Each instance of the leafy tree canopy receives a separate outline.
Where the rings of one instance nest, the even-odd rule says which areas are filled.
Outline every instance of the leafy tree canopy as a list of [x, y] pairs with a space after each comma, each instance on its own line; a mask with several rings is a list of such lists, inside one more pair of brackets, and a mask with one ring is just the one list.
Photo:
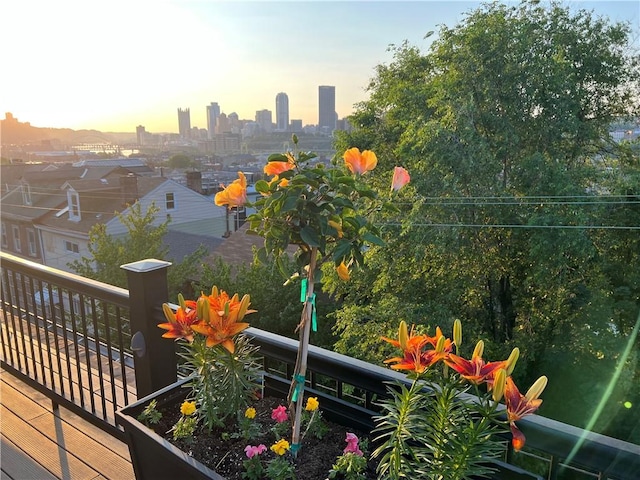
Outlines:
[[[629, 47], [630, 26], [580, 11], [573, 14], [559, 3], [524, 2], [517, 6], [489, 3], [470, 13], [458, 26], [442, 28], [427, 54], [406, 43], [392, 47], [393, 62], [378, 66], [368, 89], [370, 98], [359, 104], [351, 120], [356, 130], [338, 136], [337, 152], [351, 146], [375, 150], [382, 162], [404, 165], [412, 175], [413, 202], [398, 205], [402, 215], [381, 215], [376, 219], [387, 244], [367, 251], [369, 270], [356, 273], [349, 285], [327, 282], [327, 289], [344, 300], [344, 306], [337, 314], [338, 350], [370, 359], [385, 355], [384, 347], [372, 348], [372, 337], [392, 334], [400, 318], [427, 328], [450, 326], [455, 318], [463, 318], [469, 338], [485, 338], [488, 356], [506, 355], [515, 344], [523, 350], [520, 383], [524, 385], [543, 374], [550, 375], [550, 395], [564, 396], [562, 402], [545, 402], [541, 412], [584, 426], [600, 401], [616, 368], [625, 368], [629, 379], [617, 385], [593, 427], [602, 430], [617, 429], [619, 436], [630, 435], [630, 413], [619, 407], [622, 397], [640, 405], [640, 370], [636, 355], [627, 356], [624, 365], [619, 364], [628, 341], [640, 343], [632, 334], [640, 307], [640, 284], [635, 266], [640, 260], [640, 162], [637, 149], [613, 143], [607, 131], [613, 120], [638, 113], [640, 97], [638, 58]], [[566, 387], [568, 373], [581, 389]], [[579, 367], [589, 364], [589, 373]]]

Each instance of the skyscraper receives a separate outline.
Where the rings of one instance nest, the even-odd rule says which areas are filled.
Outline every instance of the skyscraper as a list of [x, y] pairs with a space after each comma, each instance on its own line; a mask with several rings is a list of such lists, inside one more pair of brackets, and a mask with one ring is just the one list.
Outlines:
[[256, 112], [255, 119], [256, 123], [260, 126], [261, 131], [265, 133], [270, 133], [272, 130], [272, 111], [264, 109]]
[[319, 86], [319, 118], [318, 129], [321, 130], [325, 128], [332, 132], [336, 127], [335, 95], [335, 86]]
[[289, 102], [287, 94], [283, 92], [276, 94], [276, 131], [280, 131], [284, 132], [289, 130]]
[[212, 140], [215, 136], [217, 123], [217, 120], [220, 115], [220, 107], [217, 102], [211, 102], [211, 104], [206, 107], [207, 128], [208, 132], [208, 138]]
[[178, 112], [179, 132], [180, 136], [184, 138], [190, 138], [191, 129], [190, 116], [190, 109], [188, 108], [184, 109], [178, 108]]

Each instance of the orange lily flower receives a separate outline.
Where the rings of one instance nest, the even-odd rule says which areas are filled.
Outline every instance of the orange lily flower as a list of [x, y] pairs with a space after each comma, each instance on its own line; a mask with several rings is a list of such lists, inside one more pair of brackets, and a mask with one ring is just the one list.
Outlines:
[[515, 421], [519, 420], [525, 416], [534, 413], [542, 403], [542, 399], [538, 398], [544, 388], [547, 379], [543, 376], [537, 381], [533, 385], [526, 395], [522, 395], [513, 381], [511, 377], [507, 377], [504, 394], [505, 401], [507, 409], [507, 416], [512, 434], [512, 443], [514, 450], [519, 451], [524, 445], [526, 440], [524, 434], [515, 426]]
[[391, 188], [392, 191], [397, 191], [399, 190], [410, 181], [410, 176], [407, 170], [402, 167], [396, 166], [394, 169]]
[[270, 161], [265, 165], [263, 170], [266, 175], [279, 175], [284, 172], [295, 168], [295, 160], [291, 154], [285, 153], [286, 157], [288, 158], [288, 162], [280, 161]]
[[373, 151], [366, 150], [361, 153], [359, 149], [354, 147], [350, 149], [346, 150], [343, 157], [347, 166], [352, 173], [359, 174], [363, 174], [374, 169], [377, 164], [377, 157]]
[[445, 360], [446, 364], [459, 373], [464, 378], [477, 385], [487, 381], [491, 387], [494, 374], [501, 368], [507, 369], [507, 362], [503, 361], [491, 362], [487, 363], [482, 359], [481, 354], [474, 353], [471, 360], [467, 360], [455, 354], [450, 354]]
[[215, 195], [215, 205], [220, 206], [228, 205], [230, 207], [236, 207], [241, 206], [247, 203], [247, 198], [246, 194], [247, 186], [246, 177], [242, 172], [238, 172], [239, 178], [235, 180], [223, 190]]
[[[438, 326], [435, 337], [431, 337], [427, 335], [414, 335], [414, 325], [406, 337], [401, 322], [401, 326], [398, 340], [382, 337], [382, 340], [402, 349], [404, 353], [404, 357], [395, 357], [385, 360], [384, 363], [396, 363], [389, 368], [396, 370], [407, 370], [421, 373], [431, 366], [447, 356], [451, 350], [452, 344], [450, 339], [446, 339], [442, 342], [443, 348], [439, 350], [435, 348], [442, 333]], [[435, 349], [423, 350], [428, 343], [432, 345]]]
[[241, 322], [245, 315], [256, 311], [247, 309], [250, 303], [250, 298], [247, 294], [240, 301], [237, 294], [230, 298], [227, 293], [214, 287], [210, 296], [202, 295], [198, 301], [198, 311], [202, 312], [202, 320], [197, 324], [192, 326], [193, 331], [207, 336], [206, 345], [210, 347], [220, 344], [231, 353], [235, 352], [234, 336], [249, 327], [249, 323]]
[[168, 331], [161, 336], [164, 338], [181, 339], [185, 339], [191, 343], [193, 340], [193, 326], [198, 320], [196, 313], [196, 302], [191, 300], [185, 300], [186, 310], [181, 307], [178, 308], [175, 315], [167, 303], [163, 304], [163, 309], [167, 323], [158, 324], [158, 327]]

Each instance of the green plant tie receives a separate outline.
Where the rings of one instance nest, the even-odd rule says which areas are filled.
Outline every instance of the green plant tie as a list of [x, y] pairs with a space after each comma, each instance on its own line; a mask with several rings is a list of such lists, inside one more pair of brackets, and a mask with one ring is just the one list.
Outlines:
[[303, 304], [306, 300], [307, 296], [307, 291], [308, 279], [304, 278], [301, 282], [301, 291], [300, 300]]
[[316, 295], [314, 292], [308, 299], [311, 305], [312, 311], [312, 330], [317, 333], [317, 323], [316, 302]]
[[301, 444], [297, 443], [290, 445], [290, 450], [294, 456], [296, 455], [301, 446]]
[[300, 374], [297, 374], [293, 376], [296, 383], [296, 384], [292, 397], [292, 402], [296, 402], [299, 396], [303, 389], [305, 381], [305, 376]]

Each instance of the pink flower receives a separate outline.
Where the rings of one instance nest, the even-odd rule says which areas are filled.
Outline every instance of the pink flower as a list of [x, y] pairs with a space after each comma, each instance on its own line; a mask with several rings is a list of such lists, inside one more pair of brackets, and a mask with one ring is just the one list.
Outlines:
[[343, 453], [353, 453], [359, 456], [363, 456], [363, 452], [359, 449], [358, 445], [359, 439], [355, 434], [351, 433], [347, 433], [345, 441], [347, 442], [347, 446], [343, 451]]
[[282, 423], [288, 420], [288, 415], [285, 406], [281, 405], [274, 409], [273, 409], [272, 413], [271, 418], [275, 420], [279, 423]]
[[394, 192], [399, 190], [410, 181], [410, 176], [407, 170], [402, 167], [396, 166], [394, 169], [391, 188]]
[[255, 446], [247, 445], [244, 450], [248, 458], [251, 458], [257, 455], [261, 454], [266, 451], [267, 447], [263, 444], [259, 444], [261, 445]]

